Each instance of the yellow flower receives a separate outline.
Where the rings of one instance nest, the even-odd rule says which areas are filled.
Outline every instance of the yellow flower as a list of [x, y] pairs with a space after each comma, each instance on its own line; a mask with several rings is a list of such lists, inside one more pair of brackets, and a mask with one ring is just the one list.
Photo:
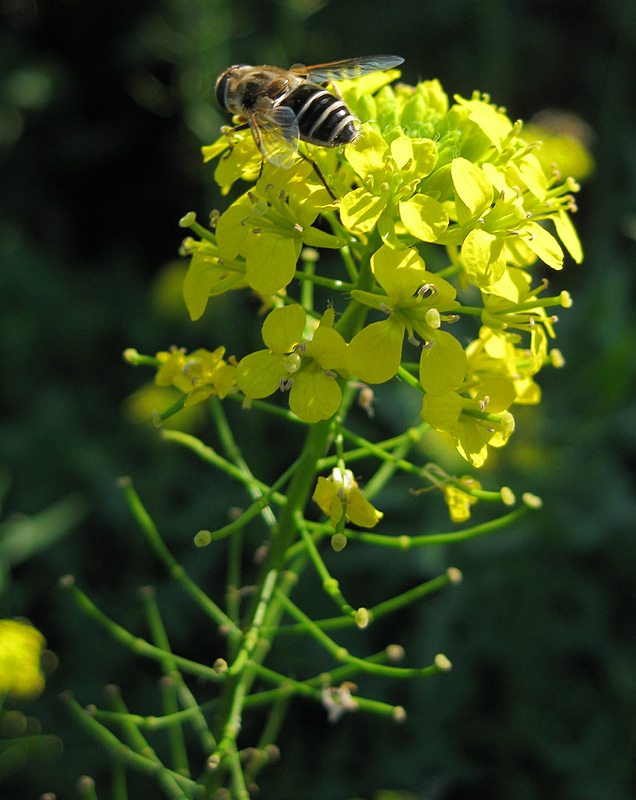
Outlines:
[[357, 484], [351, 471], [334, 468], [329, 478], [319, 477], [313, 499], [319, 506], [323, 512], [329, 516], [335, 529], [344, 512], [346, 519], [359, 526], [367, 528], [374, 527], [384, 514], [374, 508], [364, 496]]
[[234, 388], [235, 366], [232, 357], [229, 363], [224, 360], [225, 348], [221, 346], [212, 352], [201, 348], [189, 354], [183, 349], [174, 349], [157, 353], [157, 358], [160, 364], [155, 380], [158, 386], [168, 386], [173, 385], [182, 392], [188, 395], [184, 405], [188, 407], [207, 399], [215, 394], [223, 398]]
[[289, 402], [290, 410], [306, 423], [329, 419], [341, 405], [342, 393], [336, 374], [344, 370], [344, 356], [346, 344], [341, 335], [333, 329], [334, 311], [330, 308], [324, 313], [310, 340], [304, 339], [308, 316], [300, 305], [295, 304], [273, 309], [263, 323], [262, 334], [267, 348], [248, 354], [239, 362], [236, 373], [237, 385], [248, 399], [268, 397], [278, 389], [285, 391], [290, 389]]
[[45, 679], [40, 667], [40, 656], [45, 643], [44, 638], [39, 631], [28, 623], [12, 620], [0, 620], [0, 697], [8, 696], [25, 699], [33, 699], [41, 693], [45, 684]]
[[[477, 498], [464, 491], [458, 486], [454, 484], [448, 484], [443, 487], [443, 491], [451, 519], [454, 523], [461, 523], [467, 521], [470, 517], [471, 512], [470, 507], [477, 502]], [[481, 489], [481, 484], [470, 476], [466, 476], [460, 480], [475, 489]]]

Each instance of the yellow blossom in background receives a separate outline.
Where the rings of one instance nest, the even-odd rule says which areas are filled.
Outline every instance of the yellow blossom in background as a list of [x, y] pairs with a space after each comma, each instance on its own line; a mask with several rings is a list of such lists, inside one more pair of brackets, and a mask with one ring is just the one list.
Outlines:
[[45, 679], [40, 666], [40, 656], [46, 640], [37, 629], [28, 623], [12, 620], [0, 620], [0, 697], [8, 696], [19, 699], [35, 699], [44, 689]]
[[537, 113], [530, 122], [523, 125], [521, 136], [526, 142], [531, 143], [539, 141], [541, 145], [535, 152], [546, 173], [555, 167], [563, 174], [570, 175], [577, 180], [585, 180], [594, 172], [595, 164], [590, 150], [595, 136], [589, 125], [582, 119], [573, 113], [556, 109], [550, 109]]
[[[164, 387], [151, 383], [147, 383], [127, 397], [123, 405], [123, 411], [126, 418], [131, 424], [144, 424], [156, 419], [156, 415], [162, 413], [179, 402], [182, 395], [174, 386]], [[191, 433], [201, 428], [205, 423], [206, 418], [203, 405], [189, 405], [182, 408], [161, 422], [163, 428], [178, 430]]]

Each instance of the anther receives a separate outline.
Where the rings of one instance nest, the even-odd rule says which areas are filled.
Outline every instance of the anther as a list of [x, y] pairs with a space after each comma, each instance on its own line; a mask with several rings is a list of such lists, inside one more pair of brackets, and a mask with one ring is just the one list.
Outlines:
[[431, 296], [437, 296], [438, 292], [434, 284], [426, 283], [421, 286], [417, 291], [417, 296], [421, 298], [428, 292], [430, 292]]

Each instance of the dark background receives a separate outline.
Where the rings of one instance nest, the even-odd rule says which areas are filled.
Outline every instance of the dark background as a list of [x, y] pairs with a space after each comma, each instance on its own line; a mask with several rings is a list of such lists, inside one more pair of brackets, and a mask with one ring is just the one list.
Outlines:
[[[175, 652], [211, 661], [218, 655], [198, 614], [172, 586], [148, 552], [115, 486], [116, 476], [130, 474], [173, 552], [218, 600], [224, 579], [222, 548], [196, 551], [191, 538], [200, 527], [217, 527], [229, 505], [246, 502], [240, 491], [188, 456], [127, 422], [122, 413], [124, 399], [149, 377], [120, 359], [125, 346], [151, 353], [172, 345], [215, 347], [222, 342], [239, 355], [258, 340], [249, 330], [255, 308], [243, 295], [220, 300], [196, 325], [159, 303], [152, 282], [176, 255], [183, 233], [176, 224], [185, 211], [196, 210], [202, 218], [222, 203], [198, 148], [216, 138], [222, 120], [212, 100], [215, 76], [230, 63], [312, 63], [375, 53], [401, 54], [405, 82], [438, 77], [449, 95], [485, 91], [516, 120], [550, 107], [575, 112], [593, 128], [596, 171], [578, 197], [577, 223], [587, 259], [551, 278], [551, 288], [570, 290], [575, 307], [561, 313], [557, 343], [567, 359], [565, 370], [541, 373], [544, 400], [539, 408], [520, 410], [514, 439], [481, 479], [493, 488], [502, 483], [541, 495], [545, 511], [505, 534], [393, 561], [349, 547], [336, 564], [342, 587], [354, 602], [370, 605], [455, 565], [464, 571], [464, 583], [385, 623], [352, 645], [370, 652], [396, 640], [406, 646], [410, 664], [428, 663], [436, 652], [445, 652], [455, 665], [450, 674], [418, 684], [363, 683], [364, 694], [404, 705], [409, 717], [403, 726], [353, 715], [330, 727], [321, 708], [295, 702], [281, 740], [282, 760], [262, 777], [262, 798], [317, 800], [369, 797], [380, 788], [402, 789], [432, 800], [632, 800], [636, 795], [636, 593], [635, 410], [634, 406], [636, 229], [636, 6], [631, 0], [478, 0], [359, 2], [180, 0], [112, 0], [108, 2], [4, 0], [0, 4], [0, 462], [12, 482], [4, 501], [5, 524], [71, 496], [67, 536], [15, 565], [0, 601], [0, 617], [26, 615], [41, 629], [60, 660], [43, 696], [29, 711], [64, 742], [64, 756], [42, 757], [0, 785], [0, 797], [36, 798], [46, 790], [71, 799], [80, 774], [95, 776], [102, 798], [109, 797], [107, 757], [71, 723], [56, 695], [71, 687], [80, 703], [102, 702], [101, 686], [119, 682], [131, 710], [158, 714], [155, 665], [139, 662], [88, 622], [57, 589], [57, 578], [69, 572], [113, 618], [135, 632], [146, 632], [135, 589], [147, 583], [157, 584]], [[275, 475], [294, 453], [295, 438], [230, 409], [241, 445], [262, 442], [254, 457], [256, 474]], [[450, 523], [420, 500], [405, 508], [404, 493], [386, 497], [381, 505], [395, 525], [447, 530]], [[292, 647], [279, 653], [279, 667], [314, 673], [321, 654]], [[386, 408], [378, 416], [379, 435], [392, 435], [401, 425]], [[160, 797], [157, 788], [141, 780], [130, 796]]]

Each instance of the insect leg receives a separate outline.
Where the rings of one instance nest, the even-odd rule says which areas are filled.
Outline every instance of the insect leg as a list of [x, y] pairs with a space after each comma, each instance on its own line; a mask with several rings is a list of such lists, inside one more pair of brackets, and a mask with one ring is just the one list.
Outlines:
[[339, 199], [335, 195], [327, 184], [325, 179], [316, 162], [312, 159], [303, 153], [298, 149], [298, 154], [301, 158], [310, 163], [320, 180], [332, 199], [335, 203], [339, 203]]
[[228, 153], [223, 156], [224, 159], [230, 157], [234, 146], [234, 142], [231, 136], [235, 133], [249, 128], [249, 124], [246, 122], [233, 127], [227, 126], [222, 126], [221, 133], [227, 137], [230, 147]]

